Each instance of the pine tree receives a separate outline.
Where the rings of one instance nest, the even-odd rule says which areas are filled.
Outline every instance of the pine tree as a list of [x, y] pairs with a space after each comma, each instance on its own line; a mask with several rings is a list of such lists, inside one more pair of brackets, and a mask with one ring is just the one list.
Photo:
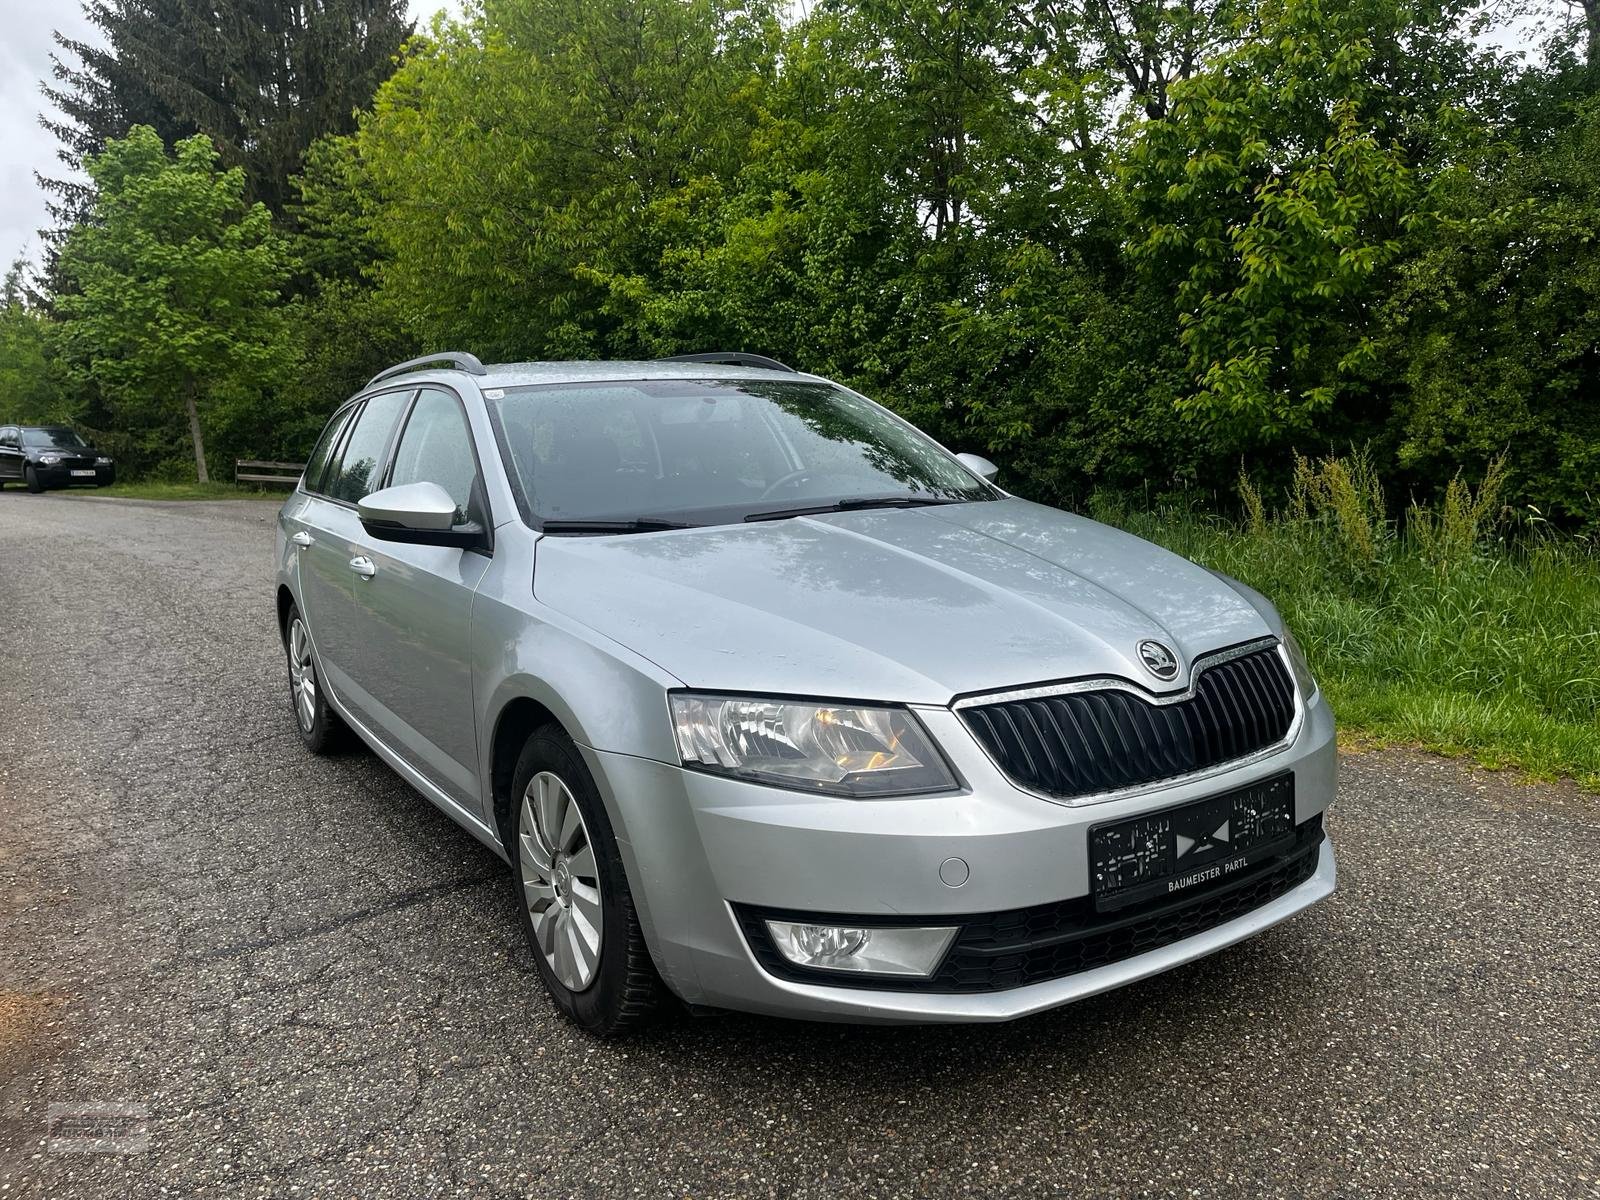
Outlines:
[[[168, 144], [199, 131], [210, 136], [226, 165], [244, 169], [248, 199], [261, 201], [280, 219], [293, 196], [289, 179], [300, 170], [305, 151], [319, 136], [351, 130], [356, 109], [368, 104], [412, 28], [404, 0], [85, 0], [85, 12], [107, 41], [103, 48], [57, 35], [56, 84], [44, 90], [62, 117], [44, 121], [62, 139], [61, 159], [74, 169], [134, 124], [150, 125]], [[56, 217], [67, 224], [83, 212], [82, 191], [64, 180], [45, 182], [57, 194]]]
[[52, 54], [52, 81], [41, 88], [58, 113], [41, 116], [41, 124], [55, 134], [61, 144], [57, 156], [70, 173], [65, 178], [39, 177], [50, 197], [49, 211], [61, 231], [81, 221], [92, 201], [91, 189], [71, 176], [80, 174], [88, 158], [101, 152], [109, 140], [123, 136], [135, 124], [151, 126], [168, 145], [198, 131], [198, 126], [176, 114], [147, 82], [138, 62], [142, 47], [161, 38], [177, 21], [176, 0], [84, 0], [84, 11], [91, 27], [99, 31], [99, 39], [73, 39], [56, 30], [53, 36], [59, 50]]

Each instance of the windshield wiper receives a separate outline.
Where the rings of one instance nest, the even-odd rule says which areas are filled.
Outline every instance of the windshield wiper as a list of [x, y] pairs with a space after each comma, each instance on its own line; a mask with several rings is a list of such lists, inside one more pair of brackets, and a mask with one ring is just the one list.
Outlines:
[[543, 520], [541, 527], [543, 532], [561, 534], [596, 534], [648, 532], [691, 528], [695, 527], [692, 523], [654, 518], [641, 517], [631, 519], [609, 520]]
[[782, 519], [801, 516], [879, 508], [906, 508], [961, 503], [960, 499], [934, 496], [901, 496], [843, 498], [833, 502], [758, 512], [747, 515], [744, 520], [748, 522]]

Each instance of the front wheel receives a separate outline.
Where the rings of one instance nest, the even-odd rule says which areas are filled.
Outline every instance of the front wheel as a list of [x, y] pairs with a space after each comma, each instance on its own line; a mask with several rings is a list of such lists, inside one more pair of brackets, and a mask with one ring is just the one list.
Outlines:
[[650, 959], [611, 826], [595, 784], [572, 741], [555, 725], [536, 729], [524, 747], [513, 776], [516, 830], [510, 849], [519, 894], [521, 922], [542, 981], [561, 1010], [578, 1025], [601, 1036], [617, 1036], [637, 1027], [659, 1007], [665, 991]]
[[307, 748], [314, 754], [323, 755], [341, 748], [345, 740], [346, 727], [328, 703], [319, 682], [309, 631], [296, 605], [290, 605], [285, 628], [285, 642], [291, 697], [298, 730]]
[[38, 478], [37, 473], [31, 465], [25, 468], [24, 479], [26, 490], [30, 493], [36, 494], [41, 493], [44, 489]]

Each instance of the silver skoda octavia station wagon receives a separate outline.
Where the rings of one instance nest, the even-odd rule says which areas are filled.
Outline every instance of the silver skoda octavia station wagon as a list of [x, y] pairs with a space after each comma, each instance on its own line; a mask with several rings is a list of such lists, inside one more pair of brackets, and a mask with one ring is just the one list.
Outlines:
[[889, 411], [838, 385], [753, 355], [723, 354], [650, 362], [483, 365], [467, 354], [445, 354], [387, 369], [332, 417], [279, 521], [277, 606], [298, 730], [313, 753], [353, 731], [410, 783], [510, 863], [533, 963], [561, 1010], [596, 1033], [621, 1033], [666, 1000], [795, 1017], [868, 1022], [994, 1021], [1018, 1017], [1110, 989], [1213, 952], [1295, 914], [1333, 891], [1336, 865], [1322, 825], [1337, 779], [1333, 719], [1279, 615], [1262, 595], [1130, 535], [1002, 492], [986, 460], [951, 454]]

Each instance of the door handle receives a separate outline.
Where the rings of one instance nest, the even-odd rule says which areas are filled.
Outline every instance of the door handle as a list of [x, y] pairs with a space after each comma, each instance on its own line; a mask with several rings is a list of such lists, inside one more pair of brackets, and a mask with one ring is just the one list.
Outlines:
[[370, 579], [376, 574], [376, 567], [370, 558], [363, 556], [355, 556], [349, 562], [350, 569], [363, 578]]
[[314, 544], [315, 539], [308, 532], [302, 531], [294, 533], [289, 540], [296, 546], [300, 548], [307, 548]]

